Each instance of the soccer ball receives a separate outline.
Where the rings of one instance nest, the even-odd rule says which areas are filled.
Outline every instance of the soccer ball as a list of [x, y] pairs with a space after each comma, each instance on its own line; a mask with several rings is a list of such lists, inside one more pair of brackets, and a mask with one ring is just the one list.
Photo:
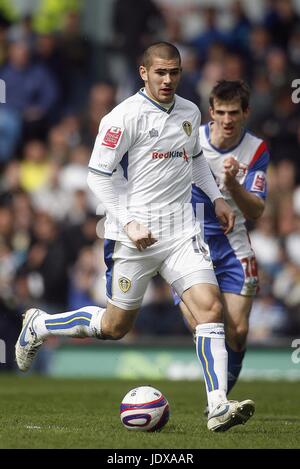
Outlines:
[[143, 431], [152, 432], [160, 430], [165, 426], [169, 419], [169, 405], [167, 400], [160, 391], [150, 386], [140, 386], [129, 391], [124, 397], [120, 406], [120, 416], [122, 424], [129, 430], [138, 431]]

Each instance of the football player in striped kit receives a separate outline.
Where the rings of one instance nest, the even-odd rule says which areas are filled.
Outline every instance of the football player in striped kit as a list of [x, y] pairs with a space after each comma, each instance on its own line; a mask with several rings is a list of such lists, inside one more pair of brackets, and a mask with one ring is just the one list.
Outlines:
[[[210, 253], [221, 292], [224, 307], [226, 347], [228, 354], [228, 394], [237, 381], [245, 353], [250, 314], [253, 300], [258, 288], [257, 267], [246, 226], [246, 220], [255, 220], [260, 217], [264, 209], [267, 192], [266, 173], [269, 160], [269, 153], [265, 142], [247, 130], [245, 124], [249, 111], [249, 87], [242, 81], [230, 81], [222, 80], [215, 85], [210, 94], [210, 106], [211, 122], [200, 127], [200, 141], [203, 152], [222, 195], [234, 211], [236, 216], [234, 229], [229, 233], [225, 233], [215, 215], [214, 208], [204, 191], [195, 183], [192, 190], [192, 204], [197, 215], [197, 205], [204, 207], [204, 218], [202, 222], [202, 231]], [[181, 309], [191, 327], [195, 328], [195, 321], [187, 306], [181, 301]], [[180, 301], [177, 296], [176, 304]], [[198, 210], [199, 215], [203, 212]]]

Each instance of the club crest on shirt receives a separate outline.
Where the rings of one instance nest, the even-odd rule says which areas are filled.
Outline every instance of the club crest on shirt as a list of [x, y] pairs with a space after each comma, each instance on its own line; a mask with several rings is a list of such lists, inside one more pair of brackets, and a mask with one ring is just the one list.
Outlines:
[[110, 148], [115, 149], [117, 146], [119, 142], [122, 132], [121, 128], [117, 127], [110, 127], [112, 128], [108, 129], [106, 133], [102, 142], [102, 145]]
[[192, 124], [188, 121], [184, 121], [182, 124], [183, 129], [187, 135], [187, 136], [191, 136], [192, 132]]
[[119, 287], [123, 293], [125, 293], [130, 289], [131, 285], [131, 281], [127, 278], [123, 276], [119, 278], [118, 283]]

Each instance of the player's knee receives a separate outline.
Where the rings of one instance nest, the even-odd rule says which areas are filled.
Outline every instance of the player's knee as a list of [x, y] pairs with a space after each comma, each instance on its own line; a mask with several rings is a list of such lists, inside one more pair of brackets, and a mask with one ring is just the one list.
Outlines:
[[219, 322], [223, 320], [223, 306], [220, 300], [216, 298], [212, 300], [209, 309], [209, 313], [211, 317], [211, 322]]
[[119, 340], [125, 336], [129, 331], [130, 327], [122, 325], [123, 324], [108, 324], [110, 325], [106, 325], [102, 330], [102, 333], [103, 337], [104, 337], [111, 340]]
[[241, 324], [239, 325], [234, 326], [236, 327], [231, 327], [226, 330], [226, 338], [230, 346], [236, 351], [241, 351], [245, 348], [248, 332], [248, 325], [246, 324]]
[[248, 332], [248, 326], [246, 325], [241, 325], [237, 327], [236, 334], [236, 338], [238, 345], [243, 349], [246, 343]]
[[111, 336], [112, 341], [113, 340], [119, 340], [123, 338], [127, 333], [129, 331], [114, 330]]
[[210, 301], [203, 307], [201, 311], [201, 315], [197, 315], [196, 317], [197, 323], [202, 323], [204, 319], [206, 321], [204, 322], [213, 323], [218, 323], [223, 322], [223, 307], [221, 301], [220, 302], [217, 298]]

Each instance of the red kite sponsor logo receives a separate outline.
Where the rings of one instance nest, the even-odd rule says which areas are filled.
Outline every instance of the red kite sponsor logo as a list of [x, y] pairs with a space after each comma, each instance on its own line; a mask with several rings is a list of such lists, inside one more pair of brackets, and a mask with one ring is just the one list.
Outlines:
[[188, 162], [189, 160], [188, 154], [186, 152], [184, 148], [183, 151], [177, 151], [179, 150], [164, 152], [152, 152], [152, 159], [162, 159], [179, 158], [183, 158], [184, 161]]

